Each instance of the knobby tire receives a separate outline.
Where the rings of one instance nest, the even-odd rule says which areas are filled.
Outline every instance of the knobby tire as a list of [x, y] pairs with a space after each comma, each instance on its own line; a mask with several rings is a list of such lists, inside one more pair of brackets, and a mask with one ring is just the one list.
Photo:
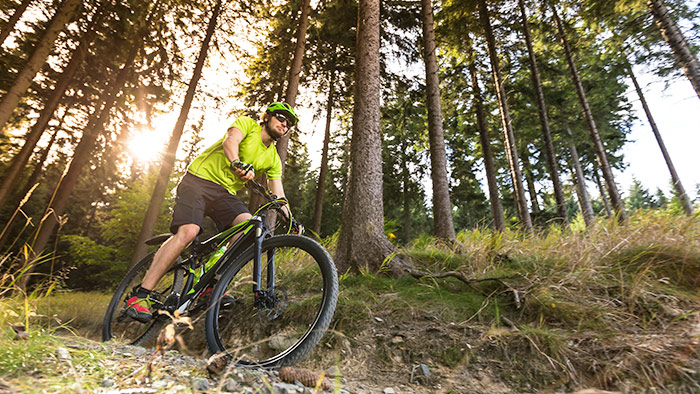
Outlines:
[[[206, 336], [209, 349], [212, 353], [226, 352], [237, 365], [273, 368], [294, 364], [306, 356], [319, 341], [329, 326], [336, 306], [338, 293], [338, 281], [336, 268], [330, 255], [319, 243], [307, 237], [296, 235], [282, 235], [266, 239], [262, 244], [262, 286], [265, 290], [268, 262], [274, 255], [275, 267], [275, 292], [264, 308], [256, 307], [251, 284], [254, 248], [249, 248], [224, 271], [214, 290], [206, 316]], [[230, 305], [221, 306], [219, 302], [224, 295], [232, 296], [235, 301]]]

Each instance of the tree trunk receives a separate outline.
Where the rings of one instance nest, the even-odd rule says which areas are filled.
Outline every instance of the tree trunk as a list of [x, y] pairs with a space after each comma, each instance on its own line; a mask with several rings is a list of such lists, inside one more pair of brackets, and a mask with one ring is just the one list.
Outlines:
[[678, 63], [687, 77], [690, 81], [697, 95], [700, 99], [700, 63], [692, 52], [688, 43], [680, 30], [674, 21], [665, 5], [663, 0], [647, 0], [647, 4], [662, 35], [671, 48]]
[[529, 153], [527, 147], [520, 152], [523, 152], [522, 163], [523, 171], [526, 182], [528, 186], [528, 193], [530, 196], [532, 210], [533, 214], [539, 214], [541, 211], [538, 200], [534, 177], [531, 166], [529, 157]]
[[315, 198], [314, 212], [312, 228], [315, 233], [320, 237], [321, 226], [325, 188], [326, 180], [328, 169], [328, 155], [330, 136], [330, 132], [334, 102], [335, 88], [335, 70], [331, 69], [329, 72], [330, 76], [329, 81], [329, 89], [327, 105], [325, 130], [319, 174]]
[[[42, 151], [38, 160], [24, 187], [16, 194], [13, 193], [12, 201], [16, 198], [17, 203], [13, 205], [14, 207], [12, 216], [4, 226], [9, 229], [15, 216], [14, 212], [21, 208], [22, 202], [28, 198], [27, 195], [37, 183], [37, 181], [42, 172], [43, 166], [60, 130], [60, 125], [52, 135], [46, 147]], [[9, 235], [9, 231], [5, 231], [0, 237], [0, 249], [1, 251], [6, 242]]]
[[381, 82], [380, 77], [380, 0], [360, 0], [358, 10], [358, 21], [355, 72], [355, 94], [351, 143], [350, 168], [343, 209], [342, 219], [335, 259], [338, 271], [342, 273], [352, 270], [369, 269], [375, 272], [388, 268], [397, 273], [406, 268], [406, 264], [402, 257], [394, 255], [397, 251], [384, 234], [384, 217], [382, 193], [382, 169], [380, 115]]
[[471, 77], [477, 120], [477, 124], [487, 180], [491, 211], [494, 223], [494, 228], [498, 231], [505, 231], [505, 223], [501, 201], [499, 195], [498, 186], [490, 139], [488, 133], [486, 118], [483, 106], [480, 87], [479, 87], [476, 69], [473, 60], [469, 65], [469, 69]]
[[[123, 65], [113, 82], [106, 87], [101, 100], [103, 104], [101, 109], [97, 106], [95, 112], [91, 115], [87, 125], [84, 129], [82, 138], [74, 150], [73, 156], [65, 172], [59, 181], [52, 198], [49, 203], [31, 246], [35, 256], [39, 255], [46, 245], [55, 227], [58, 223], [58, 217], [62, 215], [66, 204], [83, 168], [89, 161], [95, 148], [98, 137], [104, 132], [105, 125], [109, 119], [111, 110], [116, 102], [118, 93], [124, 86], [130, 74], [137, 55], [143, 45], [143, 38], [146, 33], [146, 29], [139, 29], [134, 38], [134, 43], [131, 47]], [[148, 17], [142, 26], [149, 26]]]
[[611, 168], [607, 159], [606, 153], [599, 134], [591, 111], [589, 105], [587, 97], [583, 88], [577, 68], [574, 62], [573, 58], [564, 29], [563, 24], [553, 4], [549, 3], [565, 53], [572, 77], [579, 99], [582, 110], [594, 148], [598, 162], [602, 171], [613, 208], [620, 221], [625, 221], [625, 213], [623, 203], [615, 184]]
[[145, 243], [153, 234], [165, 195], [170, 176], [175, 164], [177, 151], [187, 119], [206, 57], [211, 39], [215, 30], [222, 3], [218, 0], [215, 5], [208, 25], [205, 37], [199, 52], [195, 68], [186, 93], [182, 107], [165, 152], [154, 188], [131, 259], [130, 267], [134, 266], [147, 252], [148, 247]]
[[66, 66], [63, 70], [49, 98], [32, 128], [24, 137], [24, 143], [21, 149], [13, 158], [11, 163], [5, 172], [4, 177], [0, 186], [0, 207], [5, 205], [7, 198], [15, 183], [20, 172], [26, 165], [36, 145], [42, 136], [69, 84], [78, 68], [82, 63], [86, 56], [88, 47], [94, 36], [95, 32], [94, 28], [101, 19], [99, 16], [96, 16], [73, 53], [71, 58]]
[[567, 124], [566, 128], [571, 156], [572, 166], [574, 174], [579, 206], [581, 210], [584, 221], [588, 228], [594, 221], [594, 214], [588, 192], [585, 183], [585, 179], [576, 147], [573, 140], [573, 136]]
[[593, 172], [594, 178], [600, 194], [601, 200], [603, 202], [604, 208], [608, 217], [611, 217], [613, 213], [608, 199], [607, 197], [605, 188], [600, 178], [598, 165], [594, 162], [593, 164], [594, 170]]
[[428, 115], [429, 146], [431, 162], [431, 172], [433, 195], [434, 232], [437, 237], [446, 240], [455, 240], [455, 234], [449, 190], [449, 182], [447, 176], [447, 162], [445, 150], [444, 135], [442, 122], [438, 71], [432, 7], [431, 0], [421, 0], [422, 8], [424, 56], [426, 75], [426, 87]]
[[[402, 190], [403, 196], [402, 200], [403, 210], [403, 222], [404, 238], [405, 242], [409, 242], [411, 238], [411, 220], [410, 203], [409, 188], [410, 176], [406, 160], [402, 164]], [[402, 145], [403, 143], [406, 141], [402, 141]]]
[[528, 52], [529, 59], [533, 84], [536, 95], [538, 107], [538, 111], [544, 142], [544, 151], [547, 162], [549, 172], [553, 187], [558, 216], [564, 223], [568, 222], [565, 199], [560, 179], [559, 170], [552, 139], [544, 96], [539, 72], [531, 37], [524, 0], [518, 0], [519, 7], [521, 12], [524, 35]]
[[0, 48], [9, 35], [13, 30], [15, 25], [19, 20], [26, 9], [32, 0], [23, 0], [22, 2], [15, 11], [11, 17], [8, 22], [2, 29], [0, 32]]
[[54, 43], [59, 34], [71, 18], [74, 13], [81, 2], [78, 0], [65, 0], [63, 4], [57, 10], [49, 25], [26, 64], [17, 76], [13, 85], [5, 95], [0, 103], [0, 131], [4, 128], [23, 95], [29, 87], [36, 74], [45, 62]]
[[[296, 43], [293, 60], [289, 72], [285, 101], [294, 108], [296, 104], [296, 98], [298, 91], [299, 80], [302, 67], [308, 24], [308, 17], [311, 9], [310, 0], [303, 0]], [[289, 139], [290, 135], [288, 134], [279, 139], [276, 144], [276, 148], [281, 160], [282, 166], [282, 175], [286, 167], [286, 162], [288, 151]]]
[[647, 118], [668, 168], [670, 173], [673, 185], [679, 197], [681, 203], [686, 214], [689, 216], [693, 215], [693, 208], [673, 164], [670, 156], [666, 148], [657, 126], [651, 113], [642, 90], [633, 72], [631, 65], [627, 61], [628, 72], [638, 95]]
[[526, 231], [531, 233], [533, 229], [522, 180], [523, 178], [520, 166], [515, 139], [510, 117], [504, 85], [501, 75], [494, 35], [491, 27], [487, 5], [485, 0], [479, 0], [478, 3], [480, 19], [484, 29], [491, 66], [497, 95], [505, 141], [506, 153], [513, 185], [520, 222], [523, 227]]

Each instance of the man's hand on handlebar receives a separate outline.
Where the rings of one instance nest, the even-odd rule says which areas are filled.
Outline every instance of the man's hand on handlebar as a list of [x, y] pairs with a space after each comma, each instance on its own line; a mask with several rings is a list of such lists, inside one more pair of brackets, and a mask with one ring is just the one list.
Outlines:
[[252, 164], [245, 163], [239, 160], [234, 160], [231, 164], [230, 168], [243, 182], [247, 182], [255, 178], [255, 172], [253, 168]]
[[304, 231], [304, 228], [302, 224], [293, 219], [292, 218], [290, 225], [290, 233], [295, 234], [302, 235]]

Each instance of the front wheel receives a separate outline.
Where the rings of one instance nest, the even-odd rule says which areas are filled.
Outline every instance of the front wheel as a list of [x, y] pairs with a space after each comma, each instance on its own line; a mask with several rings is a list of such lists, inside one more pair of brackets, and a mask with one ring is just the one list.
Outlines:
[[[237, 365], [271, 368], [294, 364], [306, 356], [319, 341], [329, 325], [337, 303], [338, 283], [336, 268], [329, 253], [313, 239], [296, 235], [281, 235], [267, 239], [262, 243], [261, 258], [261, 287], [265, 291], [256, 298], [252, 290], [254, 248], [250, 248], [235, 260], [226, 270], [215, 287], [206, 316], [206, 335], [209, 348], [212, 353], [226, 352]], [[220, 299], [229, 300], [228, 305], [221, 306]], [[272, 276], [272, 283], [267, 283]]]
[[[167, 315], [160, 315], [155, 311], [153, 319], [146, 323], [139, 322], [126, 315], [126, 299], [130, 297], [131, 292], [134, 287], [140, 285], [145, 274], [152, 262], [155, 253], [150, 253], [136, 264], [126, 275], [115, 291], [106, 312], [103, 323], [102, 337], [103, 341], [115, 339], [129, 344], [146, 346], [150, 345], [157, 336], [168, 319]], [[157, 297], [155, 309], [170, 295], [182, 291], [184, 271], [182, 268], [175, 268], [168, 271], [153, 290]]]

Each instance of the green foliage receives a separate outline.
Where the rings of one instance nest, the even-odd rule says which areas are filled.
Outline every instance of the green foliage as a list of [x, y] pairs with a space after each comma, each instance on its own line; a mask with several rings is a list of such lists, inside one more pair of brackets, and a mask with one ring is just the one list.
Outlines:
[[263, 108], [272, 101], [282, 101], [284, 97], [288, 71], [292, 61], [294, 50], [293, 42], [298, 23], [298, 17], [302, 1], [293, 1], [278, 4], [272, 7], [266, 3], [256, 4], [259, 8], [255, 10], [259, 19], [267, 29], [266, 34], [262, 34], [255, 43], [255, 55], [246, 59], [245, 72], [250, 78], [236, 95], [243, 99], [247, 108], [254, 113], [259, 108]]
[[299, 141], [290, 141], [287, 164], [285, 169], [284, 182], [286, 196], [290, 202], [296, 220], [307, 225], [311, 223], [313, 212], [316, 182], [310, 170], [310, 163], [306, 147], [298, 142]]
[[648, 208], [652, 207], [655, 203], [651, 195], [648, 190], [644, 188], [640, 181], [635, 178], [632, 183], [628, 192], [629, 193], [625, 200], [625, 205], [627, 209], [632, 210]]
[[[135, 246], [145, 213], [150, 200], [153, 185], [156, 174], [152, 173], [149, 177], [136, 180], [130, 183], [126, 188], [114, 194], [109, 210], [99, 225], [101, 238], [115, 250], [121, 260], [128, 260]], [[169, 232], [169, 226], [171, 218], [171, 208], [175, 202], [172, 193], [167, 193], [161, 205], [162, 214], [158, 216], [158, 220], [155, 229], [156, 234]], [[174, 173], [167, 190], [172, 190], [179, 175]]]
[[65, 283], [71, 288], [89, 290], [112, 287], [120, 282], [128, 267], [129, 260], [120, 259], [118, 249], [112, 247], [100, 245], [86, 237], [75, 235], [65, 235], [61, 237], [57, 252], [59, 256], [59, 261], [63, 269], [71, 270]]
[[388, 97], [384, 105], [382, 118], [383, 144], [383, 198], [385, 222], [395, 223], [402, 230], [393, 232], [400, 242], [404, 243], [409, 241], [415, 233], [432, 232], [432, 226], [427, 215], [424, 201], [425, 195], [421, 181], [425, 177], [428, 146], [427, 139], [427, 123], [423, 87], [410, 84], [403, 81], [394, 81], [395, 93]]

